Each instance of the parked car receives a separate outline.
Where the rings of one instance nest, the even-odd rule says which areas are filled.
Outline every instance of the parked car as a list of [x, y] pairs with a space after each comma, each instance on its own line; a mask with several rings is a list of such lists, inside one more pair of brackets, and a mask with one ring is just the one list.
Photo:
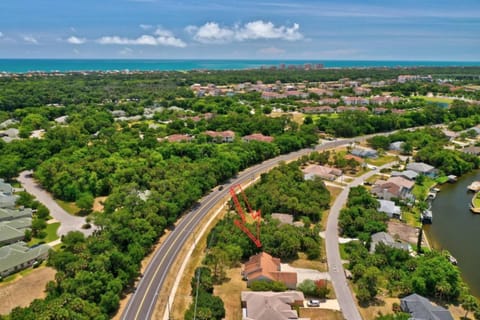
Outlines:
[[309, 300], [307, 303], [308, 306], [311, 307], [319, 307], [320, 305], [320, 301], [318, 300]]

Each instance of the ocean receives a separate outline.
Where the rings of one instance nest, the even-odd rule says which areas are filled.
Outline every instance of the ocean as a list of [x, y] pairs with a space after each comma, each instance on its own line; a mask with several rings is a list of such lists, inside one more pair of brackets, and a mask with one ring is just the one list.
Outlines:
[[152, 60], [144, 59], [140, 60], [126, 59], [0, 59], [0, 72], [15, 73], [23, 73], [36, 71], [49, 72], [88, 71], [122, 71], [126, 70], [135, 71], [176, 71], [199, 70], [238, 70], [247, 69], [285, 65], [301, 65], [310, 64], [312, 65], [321, 64], [326, 68], [341, 68], [384, 67], [407, 67], [430, 66], [480, 66], [480, 61], [473, 62], [461, 61], [393, 61], [371, 60]]

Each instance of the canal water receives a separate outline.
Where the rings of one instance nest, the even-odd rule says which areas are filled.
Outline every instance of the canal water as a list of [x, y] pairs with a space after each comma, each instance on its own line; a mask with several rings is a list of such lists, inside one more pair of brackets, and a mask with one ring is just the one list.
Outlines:
[[425, 226], [425, 229], [430, 245], [437, 249], [446, 249], [456, 258], [463, 278], [470, 288], [473, 295], [480, 298], [480, 214], [472, 214], [469, 208], [471, 200], [474, 194], [467, 191], [467, 186], [473, 181], [480, 180], [480, 171], [476, 171], [461, 177], [456, 183], [450, 184], [446, 184], [440, 187], [441, 190], [432, 204], [433, 220], [433, 224]]

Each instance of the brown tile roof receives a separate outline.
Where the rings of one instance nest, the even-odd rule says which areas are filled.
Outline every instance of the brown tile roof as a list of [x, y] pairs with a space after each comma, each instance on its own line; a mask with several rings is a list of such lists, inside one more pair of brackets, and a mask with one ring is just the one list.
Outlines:
[[253, 133], [255, 134], [248, 135], [243, 137], [243, 138], [245, 141], [249, 141], [254, 140], [264, 142], [271, 142], [275, 139], [273, 137], [269, 136], [264, 136], [263, 134], [259, 133]]
[[350, 154], [346, 154], [344, 157], [344, 159], [348, 160], [353, 159], [359, 163], [360, 163], [360, 164], [364, 162], [364, 159], [360, 157]]
[[193, 139], [192, 136], [187, 135], [183, 134], [172, 134], [174, 135], [166, 136], [168, 137], [164, 138], [170, 142], [177, 142], [186, 141], [190, 141]]
[[387, 181], [395, 184], [401, 187], [408, 189], [412, 189], [415, 183], [414, 182], [399, 176], [395, 176], [397, 177], [390, 177]]
[[231, 138], [235, 137], [235, 132], [234, 132], [230, 130], [218, 132], [217, 131], [213, 131], [209, 130], [210, 131], [206, 131], [205, 134], [213, 138], [217, 137], [228, 138], [226, 137], [231, 137]]
[[287, 287], [295, 287], [297, 282], [297, 272], [280, 272], [280, 259], [273, 257], [267, 253], [262, 252], [258, 254], [250, 257], [249, 261], [244, 264], [244, 268], [243, 275], [250, 281], [257, 279], [269, 279], [273, 281], [279, 281], [287, 285]]

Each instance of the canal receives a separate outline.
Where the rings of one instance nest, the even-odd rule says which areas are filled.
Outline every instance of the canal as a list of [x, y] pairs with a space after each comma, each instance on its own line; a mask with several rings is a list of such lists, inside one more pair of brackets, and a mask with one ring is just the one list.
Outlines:
[[433, 220], [433, 225], [427, 225], [425, 229], [429, 242], [436, 249], [447, 249], [458, 261], [458, 265], [461, 271], [462, 277], [471, 289], [473, 295], [480, 298], [480, 214], [475, 215], [470, 212], [469, 208], [471, 200], [474, 194], [467, 191], [467, 186], [473, 181], [480, 180], [480, 170], [463, 176], [456, 183], [450, 184], [446, 184], [440, 187], [441, 190], [432, 204]]

